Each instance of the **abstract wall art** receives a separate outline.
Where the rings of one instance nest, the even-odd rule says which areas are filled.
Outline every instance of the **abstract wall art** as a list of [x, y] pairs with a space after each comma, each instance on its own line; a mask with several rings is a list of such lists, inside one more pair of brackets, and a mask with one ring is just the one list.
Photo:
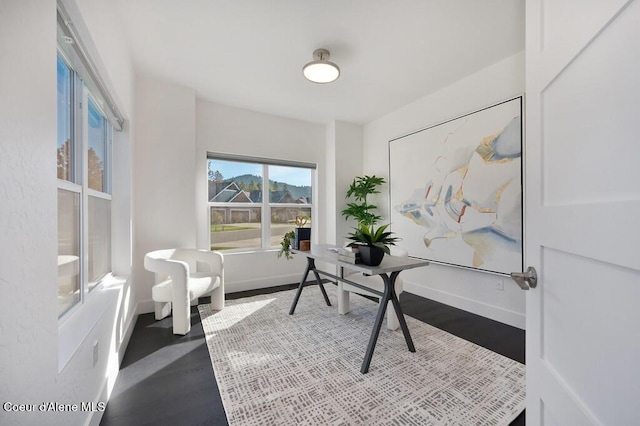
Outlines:
[[522, 219], [522, 96], [389, 141], [391, 217], [391, 230], [402, 238], [402, 245], [409, 250], [410, 255], [440, 263], [504, 274], [523, 270]]

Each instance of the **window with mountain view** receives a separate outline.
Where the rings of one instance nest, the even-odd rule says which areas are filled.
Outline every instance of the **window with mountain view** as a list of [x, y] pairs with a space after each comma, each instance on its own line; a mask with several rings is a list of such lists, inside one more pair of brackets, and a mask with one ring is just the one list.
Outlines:
[[208, 159], [208, 196], [210, 215], [210, 241], [212, 250], [245, 249], [269, 248], [278, 246], [283, 235], [293, 229], [296, 216], [308, 216], [307, 226], [310, 226], [312, 211], [312, 168], [286, 165], [276, 165], [260, 162], [234, 161], [212, 158]]

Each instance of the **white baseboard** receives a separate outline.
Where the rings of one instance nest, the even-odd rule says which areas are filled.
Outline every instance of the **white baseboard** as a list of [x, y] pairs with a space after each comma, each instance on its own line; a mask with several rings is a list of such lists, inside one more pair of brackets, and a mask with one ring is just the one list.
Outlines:
[[[225, 293], [229, 293], [267, 288], [288, 284], [297, 283], [301, 280], [301, 273], [294, 273], [296, 274], [283, 275], [275, 277], [270, 277], [241, 281], [225, 281]], [[143, 300], [136, 303], [136, 315], [154, 312], [154, 304], [153, 300]], [[198, 301], [193, 301], [191, 305], [196, 305]], [[308, 280], [315, 280], [314, 276], [307, 279]]]
[[[404, 281], [404, 291], [461, 309], [499, 322], [525, 330], [526, 316], [523, 314], [492, 305], [481, 302], [450, 293], [437, 290], [405, 280]], [[225, 282], [225, 292], [227, 293], [267, 288], [285, 284], [297, 283], [300, 279], [299, 273], [282, 276], [231, 282]], [[152, 300], [146, 300], [137, 302], [136, 315], [154, 312], [154, 304]]]
[[138, 301], [136, 305], [136, 315], [146, 314], [147, 313], [152, 313], [155, 311], [154, 304], [153, 300], [148, 299], [150, 300], [146, 300]]
[[450, 293], [445, 292], [414, 283], [404, 280], [404, 291], [426, 298], [494, 320], [520, 329], [525, 329], [526, 320], [526, 316], [523, 314], [492, 305], [481, 302]]
[[[138, 315], [150, 313], [154, 313], [155, 312], [155, 308], [154, 301], [152, 300], [145, 300], [137, 302], [135, 311], [137, 316]], [[198, 303], [198, 299], [191, 301], [190, 305], [195, 307]]]
[[[271, 277], [256, 279], [241, 281], [230, 282], [226, 281], [225, 284], [225, 293], [228, 293], [266, 288], [295, 283], [300, 283], [302, 273], [294, 273], [296, 274], [283, 275], [275, 277]], [[314, 279], [312, 275], [306, 280]]]
[[117, 364], [121, 365], [122, 361], [130, 340], [137, 320], [137, 315], [134, 310], [125, 327], [125, 331], [122, 340], [118, 354], [119, 359]]
[[[104, 413], [103, 411], [93, 411], [87, 421], [86, 426], [99, 426]], [[108, 380], [106, 377], [103, 382], [103, 386], [97, 401], [94, 401], [96, 404], [101, 401], [103, 402], [107, 402], [108, 391], [107, 387], [108, 385]]]

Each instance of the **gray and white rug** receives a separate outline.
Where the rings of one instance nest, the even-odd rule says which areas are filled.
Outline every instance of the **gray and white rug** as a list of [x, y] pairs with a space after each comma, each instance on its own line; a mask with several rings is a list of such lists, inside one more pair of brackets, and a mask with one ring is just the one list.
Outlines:
[[351, 311], [347, 316], [338, 315], [335, 285], [325, 285], [333, 306], [326, 306], [317, 286], [305, 287], [293, 317], [287, 314], [295, 294], [294, 290], [228, 301], [223, 311], [212, 311], [209, 305], [200, 305], [199, 309], [218, 386], [230, 425], [508, 425], [525, 407], [525, 366], [507, 358], [407, 316], [406, 320], [416, 348], [416, 353], [409, 353], [401, 331], [391, 331], [383, 324], [368, 374], [359, 372], [376, 313], [377, 303], [356, 295], [351, 296]]

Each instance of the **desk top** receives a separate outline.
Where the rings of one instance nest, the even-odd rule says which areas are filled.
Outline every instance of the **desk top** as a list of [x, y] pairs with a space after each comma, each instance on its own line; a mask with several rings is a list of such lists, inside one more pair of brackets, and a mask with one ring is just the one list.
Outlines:
[[336, 264], [339, 266], [371, 275], [376, 275], [420, 267], [429, 265], [429, 261], [407, 257], [402, 257], [385, 255], [380, 265], [376, 266], [368, 266], [360, 263], [355, 264], [339, 261], [337, 252], [338, 246], [326, 244], [312, 245], [310, 251], [292, 250], [291, 251], [305, 256], [311, 258]]

